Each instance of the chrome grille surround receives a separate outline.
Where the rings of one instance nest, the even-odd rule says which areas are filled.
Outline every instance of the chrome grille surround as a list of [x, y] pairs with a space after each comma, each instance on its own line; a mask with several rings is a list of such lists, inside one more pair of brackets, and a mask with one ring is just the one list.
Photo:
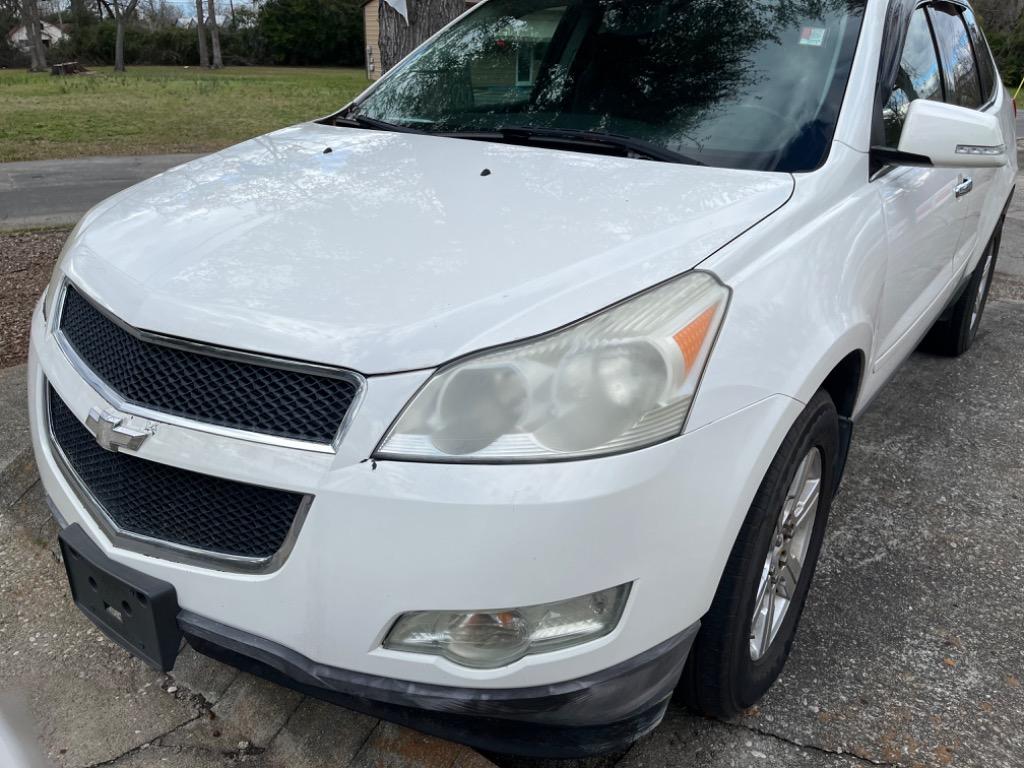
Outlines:
[[[108, 312], [75, 288], [68, 280], [64, 280], [55, 303], [57, 308], [51, 323], [56, 341], [74, 368], [108, 403], [121, 412], [161, 422], [247, 441], [322, 453], [335, 453], [357, 410], [365, 391], [365, 379], [356, 372], [281, 358], [254, 354], [176, 338], [134, 328]], [[348, 403], [338, 403], [337, 419], [331, 422], [330, 430], [321, 426], [314, 440], [307, 434], [300, 437], [254, 428], [247, 428], [215, 421], [178, 411], [162, 409], [151, 403], [142, 403], [125, 396], [100, 375], [78, 350], [64, 327], [64, 310], [70, 295], [84, 303], [123, 338], [129, 338], [142, 348], [155, 348], [164, 353], [216, 366], [219, 373], [229, 369], [244, 370], [248, 375], [265, 373], [269, 376], [303, 377], [316, 388], [336, 385], [340, 399]], [[251, 387], [243, 393], [251, 397]], [[312, 396], [306, 394], [307, 407]]]

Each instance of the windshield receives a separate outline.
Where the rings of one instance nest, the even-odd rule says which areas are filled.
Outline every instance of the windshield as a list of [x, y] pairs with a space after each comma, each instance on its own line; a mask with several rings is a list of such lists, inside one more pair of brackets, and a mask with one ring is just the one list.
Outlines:
[[429, 132], [466, 133], [521, 129], [556, 130], [625, 137], [674, 152], [685, 159], [713, 166], [794, 172], [814, 170], [827, 156], [859, 35], [865, 0], [488, 0], [395, 70], [348, 113]]

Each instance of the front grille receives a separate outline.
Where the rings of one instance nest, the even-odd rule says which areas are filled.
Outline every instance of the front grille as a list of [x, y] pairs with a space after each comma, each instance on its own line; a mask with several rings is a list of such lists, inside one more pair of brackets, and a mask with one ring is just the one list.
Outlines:
[[203, 423], [313, 443], [330, 444], [334, 440], [360, 388], [355, 376], [344, 374], [332, 376], [232, 359], [180, 348], [169, 340], [164, 343], [143, 338], [114, 322], [69, 284], [66, 289], [59, 325], [61, 333], [84, 363], [125, 402]]
[[217, 554], [256, 559], [271, 559], [283, 545], [306, 498], [298, 494], [231, 481], [160, 464], [123, 453], [109, 452], [99, 446], [91, 433], [75, 416], [52, 388], [48, 387], [51, 434], [70, 470], [114, 524], [123, 532]]

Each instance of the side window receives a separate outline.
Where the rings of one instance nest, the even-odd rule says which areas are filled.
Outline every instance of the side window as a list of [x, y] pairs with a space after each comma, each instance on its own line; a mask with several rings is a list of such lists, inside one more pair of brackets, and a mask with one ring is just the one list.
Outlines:
[[995, 94], [995, 87], [1001, 83], [1001, 78], [996, 67], [994, 59], [986, 39], [976, 20], [974, 13], [969, 10], [964, 10], [963, 17], [967, 25], [971, 38], [976, 56], [981, 83], [983, 102], [987, 103]]
[[928, 20], [923, 7], [914, 13], [910, 24], [894, 89], [883, 111], [887, 147], [898, 147], [910, 102], [919, 99], [942, 101], [944, 97], [940, 64]]
[[932, 23], [943, 66], [947, 102], [958, 106], [977, 109], [987, 100], [982, 98], [981, 83], [970, 37], [959, 9], [955, 6], [936, 4], [928, 8], [928, 13]]

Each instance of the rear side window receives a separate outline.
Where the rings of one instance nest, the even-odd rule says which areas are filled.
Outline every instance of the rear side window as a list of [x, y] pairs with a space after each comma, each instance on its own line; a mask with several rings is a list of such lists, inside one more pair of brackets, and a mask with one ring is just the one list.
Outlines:
[[990, 48], [973, 12], [969, 10], [964, 10], [963, 18], [967, 25], [973, 45], [978, 64], [978, 68], [981, 85], [983, 102], [988, 102], [995, 94], [995, 87], [1002, 82], [995, 64]]
[[937, 5], [929, 6], [928, 11], [932, 24], [942, 61], [947, 102], [958, 106], [975, 109], [980, 108], [987, 99], [983, 99], [978, 69], [970, 36], [959, 9], [955, 6]]
[[895, 86], [883, 112], [887, 146], [894, 148], [898, 146], [911, 101], [919, 99], [944, 101], [941, 67], [925, 11], [922, 7], [914, 13], [909, 28]]

